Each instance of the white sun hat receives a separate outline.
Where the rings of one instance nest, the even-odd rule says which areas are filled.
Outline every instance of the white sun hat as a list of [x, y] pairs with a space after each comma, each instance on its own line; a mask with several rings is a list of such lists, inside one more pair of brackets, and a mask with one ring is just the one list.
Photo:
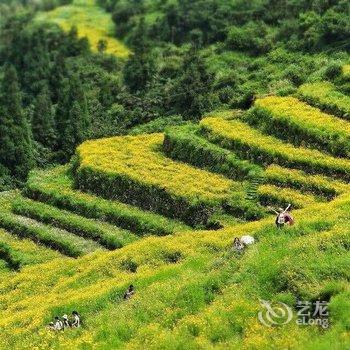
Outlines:
[[240, 239], [242, 243], [246, 245], [250, 245], [255, 243], [255, 241], [254, 237], [247, 235], [245, 235], [240, 238]]

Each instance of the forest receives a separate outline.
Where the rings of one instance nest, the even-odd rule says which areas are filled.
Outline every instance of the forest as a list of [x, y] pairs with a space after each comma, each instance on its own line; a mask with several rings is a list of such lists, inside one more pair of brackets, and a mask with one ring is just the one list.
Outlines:
[[270, 0], [235, 1], [227, 0], [180, 0], [176, 1], [158, 0], [98, 0], [98, 4], [108, 12], [115, 23], [114, 35], [130, 49], [126, 58], [107, 53], [108, 42], [102, 39], [93, 48], [87, 38], [78, 36], [77, 29], [74, 25], [66, 32], [56, 23], [35, 20], [38, 14], [72, 2], [68, 0], [9, 0], [0, 2], [0, 191], [22, 186], [32, 168], [67, 162], [74, 153], [76, 146], [87, 139], [132, 133], [163, 131], [166, 126], [198, 121], [209, 111], [233, 108], [248, 109], [256, 97], [268, 94], [289, 95], [307, 80], [318, 81], [324, 79], [337, 82], [343, 92], [350, 92], [349, 82], [341, 80], [342, 67], [349, 59], [350, 29], [349, 3], [345, 0], [286, 0], [282, 1]]

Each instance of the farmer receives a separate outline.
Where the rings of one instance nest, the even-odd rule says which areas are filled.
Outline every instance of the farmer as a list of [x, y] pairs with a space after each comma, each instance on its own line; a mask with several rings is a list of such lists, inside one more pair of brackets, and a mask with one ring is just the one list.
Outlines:
[[63, 320], [63, 328], [70, 328], [70, 324], [68, 318], [68, 317], [65, 313], [65, 316], [64, 314], [62, 318]]
[[241, 253], [242, 253], [245, 247], [244, 245], [238, 237], [235, 237], [233, 243], [233, 248], [236, 252]]
[[73, 319], [73, 321], [71, 325], [72, 327], [76, 328], [80, 327], [80, 316], [77, 311], [73, 311], [72, 313]]
[[286, 208], [286, 209], [281, 208], [277, 211], [273, 209], [273, 211], [277, 214], [275, 222], [277, 227], [280, 228], [284, 226], [286, 224], [292, 225], [294, 224], [294, 220], [292, 216], [289, 211], [291, 204], [287, 204], [289, 205]]
[[54, 322], [50, 322], [48, 326], [46, 327], [51, 330], [55, 330], [55, 327]]
[[63, 327], [63, 322], [60, 320], [58, 316], [56, 316], [55, 319], [53, 328], [56, 332], [57, 331], [63, 330], [64, 326]]
[[127, 300], [130, 299], [135, 292], [134, 286], [132, 285], [131, 284], [125, 293], [123, 298], [125, 299], [123, 300]]

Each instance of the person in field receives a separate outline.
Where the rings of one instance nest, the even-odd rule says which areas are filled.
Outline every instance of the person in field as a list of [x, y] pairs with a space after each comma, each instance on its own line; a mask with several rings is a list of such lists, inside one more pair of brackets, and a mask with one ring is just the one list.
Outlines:
[[288, 204], [288, 205], [285, 209], [281, 208], [277, 211], [273, 209], [273, 210], [277, 215], [275, 221], [275, 223], [278, 228], [282, 228], [285, 224], [292, 225], [294, 224], [294, 220], [290, 212], [291, 204]]
[[73, 321], [71, 325], [72, 328], [76, 328], [80, 327], [80, 316], [78, 312], [77, 311], [73, 311], [72, 313]]
[[56, 316], [55, 319], [54, 323], [53, 328], [55, 331], [59, 331], [63, 330], [64, 326], [62, 321], [60, 320], [58, 316]]
[[66, 314], [62, 316], [63, 321], [63, 325], [64, 329], [66, 328], [70, 328], [70, 323], [68, 319], [68, 317]]
[[125, 299], [123, 300], [127, 300], [129, 299], [134, 295], [135, 291], [134, 286], [132, 285], [130, 285], [125, 293], [123, 298]]
[[235, 237], [233, 243], [233, 248], [237, 253], [241, 253], [243, 252], [245, 247], [244, 246], [244, 245], [239, 238], [240, 237]]

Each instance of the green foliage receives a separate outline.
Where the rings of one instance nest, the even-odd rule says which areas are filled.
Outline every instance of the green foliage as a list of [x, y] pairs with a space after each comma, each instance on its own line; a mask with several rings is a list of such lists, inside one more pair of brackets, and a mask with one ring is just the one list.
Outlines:
[[56, 138], [55, 125], [55, 119], [54, 112], [51, 100], [49, 91], [47, 86], [45, 86], [37, 97], [35, 101], [32, 117], [32, 132], [34, 140], [41, 143], [44, 146], [53, 149], [55, 145]]
[[185, 119], [198, 120], [205, 113], [213, 108], [213, 98], [211, 94], [212, 87], [211, 86], [212, 77], [207, 72], [204, 61], [197, 51], [192, 47], [185, 57], [181, 76], [175, 85], [172, 91], [172, 100], [177, 111], [183, 115]]
[[130, 41], [130, 45], [134, 52], [133, 53], [126, 64], [124, 70], [124, 77], [125, 83], [132, 93], [144, 90], [148, 84], [150, 84], [155, 77], [156, 71], [156, 64], [155, 59], [152, 53], [149, 49], [149, 42], [146, 36], [146, 27], [144, 18], [142, 18], [129, 41]]

